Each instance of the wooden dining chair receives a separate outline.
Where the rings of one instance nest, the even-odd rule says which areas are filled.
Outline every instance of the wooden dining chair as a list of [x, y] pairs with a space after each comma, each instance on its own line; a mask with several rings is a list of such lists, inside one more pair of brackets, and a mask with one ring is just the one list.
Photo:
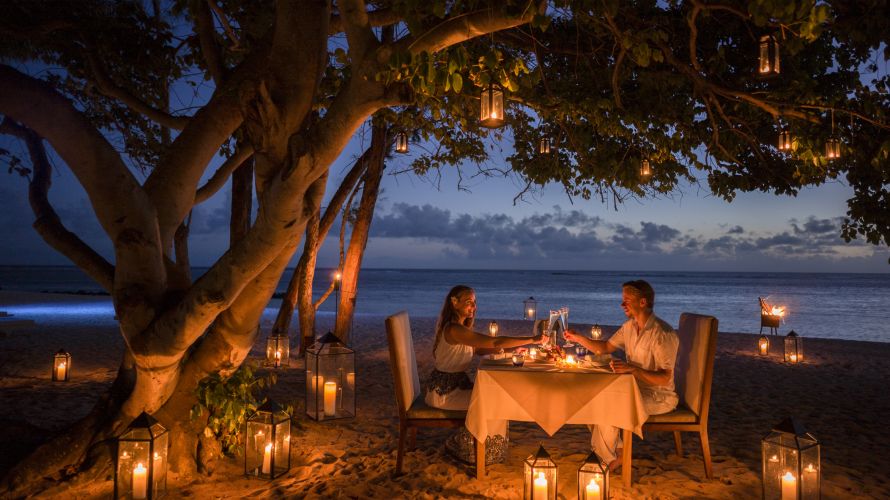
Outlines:
[[708, 418], [716, 348], [718, 321], [715, 317], [689, 313], [681, 313], [678, 334], [680, 342], [675, 370], [675, 385], [681, 402], [674, 411], [659, 415], [651, 415], [643, 426], [643, 431], [673, 431], [676, 450], [679, 456], [683, 455], [681, 432], [698, 432], [700, 439], [706, 477], [712, 479], [712, 466], [708, 435]]
[[406, 439], [410, 438], [409, 448], [413, 448], [416, 441], [416, 431], [418, 427], [460, 427], [464, 425], [466, 417], [466, 410], [447, 410], [430, 407], [424, 402], [424, 395], [421, 390], [408, 313], [403, 311], [386, 318], [385, 322], [389, 351], [400, 423], [399, 434], [399, 445], [396, 466], [396, 474], [400, 474], [405, 450]]

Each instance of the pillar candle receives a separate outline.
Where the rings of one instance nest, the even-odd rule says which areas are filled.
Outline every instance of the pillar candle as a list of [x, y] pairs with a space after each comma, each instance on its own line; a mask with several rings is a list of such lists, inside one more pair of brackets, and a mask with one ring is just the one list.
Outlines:
[[781, 500], [797, 500], [797, 479], [789, 470], [781, 479], [782, 483], [781, 488]]
[[355, 386], [355, 373], [353, 372], [348, 372], [347, 375], [347, 384], [349, 388], [354, 388]]
[[530, 358], [532, 359], [536, 359], [537, 354], [537, 350], [536, 348], [532, 348], [529, 350]]
[[575, 361], [574, 356], [572, 355], [567, 355], [565, 359], [566, 364], [569, 365], [574, 365]]
[[601, 490], [595, 479], [591, 479], [589, 483], [586, 487], [586, 500], [601, 500]]
[[527, 317], [530, 318], [534, 318], [534, 309], [528, 309], [527, 313]]
[[537, 478], [534, 479], [533, 495], [532, 498], [535, 499], [547, 499], [548, 486], [548, 482], [543, 472], [539, 472]]
[[281, 363], [281, 351], [277, 349], [274, 355], [274, 366], [276, 367], [280, 367]]
[[67, 366], [65, 362], [60, 362], [56, 368], [57, 370], [56, 374], [57, 378], [57, 380], [65, 380], [66, 369], [66, 365]]
[[325, 416], [334, 416], [335, 412], [337, 391], [337, 382], [329, 381], [324, 383], [324, 412]]
[[263, 462], [262, 469], [262, 474], [271, 474], [271, 466], [272, 450], [273, 446], [271, 442], [265, 446]]
[[134, 499], [143, 499], [147, 498], [147, 470], [141, 462], [134, 467], [132, 474], [132, 490]]
[[767, 354], [768, 350], [768, 344], [765, 342], [764, 342], [760, 344], [760, 350], [761, 354]]
[[795, 363], [798, 361], [798, 357], [797, 354], [793, 353], [790, 356], [790, 361], [791, 363]]

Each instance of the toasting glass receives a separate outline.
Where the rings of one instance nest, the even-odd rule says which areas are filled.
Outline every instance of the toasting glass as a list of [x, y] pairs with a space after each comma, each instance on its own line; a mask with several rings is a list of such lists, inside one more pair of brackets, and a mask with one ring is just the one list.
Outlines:
[[[563, 332], [564, 337], [565, 333], [568, 329], [568, 322], [569, 308], [566, 306], [562, 306], [559, 311], [559, 317]], [[563, 347], [569, 348], [574, 347], [574, 343], [567, 339]]]

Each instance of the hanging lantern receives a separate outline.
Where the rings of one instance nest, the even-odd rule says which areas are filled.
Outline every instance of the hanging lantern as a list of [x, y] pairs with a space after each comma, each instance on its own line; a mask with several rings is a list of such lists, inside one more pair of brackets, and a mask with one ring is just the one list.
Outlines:
[[762, 356], [769, 356], [769, 346], [770, 342], [768, 337], [765, 335], [761, 335], [758, 339], [757, 344], [758, 354]]
[[68, 381], [71, 365], [71, 355], [61, 348], [53, 357], [53, 362], [51, 376], [52, 381]]
[[399, 153], [405, 154], [409, 152], [408, 141], [408, 135], [404, 132], [399, 132], [396, 137], [395, 151]]
[[792, 136], [789, 129], [785, 128], [779, 133], [778, 142], [777, 148], [781, 151], [790, 151], [792, 148]]
[[329, 331], [306, 350], [306, 380], [310, 384], [306, 396], [306, 410], [309, 417], [318, 420], [353, 417], [355, 413], [355, 352], [340, 341], [338, 337]]
[[144, 499], [148, 500], [162, 497], [166, 492], [166, 480], [167, 458], [169, 435], [164, 427], [154, 418], [144, 412], [136, 418], [118, 439], [118, 449], [115, 462], [114, 493], [115, 498], [134, 499]]
[[791, 330], [784, 339], [784, 362], [791, 364], [797, 364], [803, 361], [803, 356], [802, 339], [795, 331]]
[[551, 459], [549, 455], [541, 444], [537, 452], [527, 458], [524, 464], [524, 473], [525, 477], [524, 486], [524, 499], [529, 500], [555, 500], [557, 492], [557, 465]]
[[578, 496], [579, 500], [605, 500], [609, 499], [609, 469], [595, 452], [591, 452], [578, 470]]
[[826, 155], [827, 159], [832, 160], [837, 159], [841, 157], [840, 141], [834, 137], [830, 137], [826, 142]]
[[505, 120], [504, 113], [504, 95], [502, 89], [497, 84], [489, 83], [483, 90], [481, 97], [481, 111], [480, 115], [481, 125], [488, 128], [498, 128], [504, 125]]
[[787, 418], [775, 427], [762, 441], [762, 499], [798, 500], [820, 499], [821, 492], [820, 442], [792, 418]]
[[529, 297], [529, 298], [523, 301], [523, 319], [532, 321], [536, 320], [537, 314], [537, 301], [533, 297]]
[[602, 335], [602, 328], [597, 324], [596, 324], [591, 327], [591, 338], [594, 340], [600, 340]]
[[640, 176], [643, 181], [647, 181], [652, 175], [652, 170], [649, 158], [645, 158], [641, 160], [640, 172]]
[[245, 475], [258, 477], [266, 479], [273, 479], [282, 475], [290, 469], [290, 440], [291, 428], [290, 415], [274, 402], [270, 400], [263, 404], [246, 420], [244, 441], [245, 445]]
[[494, 320], [489, 323], [488, 327], [489, 333], [492, 336], [497, 336], [499, 328], [498, 323]]
[[545, 135], [545, 136], [540, 139], [539, 146], [539, 154], [551, 154], [551, 141], [549, 137]]
[[780, 57], [779, 44], [775, 37], [771, 35], [764, 35], [760, 37], [759, 48], [759, 76], [774, 76], [780, 74]]
[[271, 367], [278, 368], [282, 366], [289, 366], [289, 336], [276, 334], [272, 333], [268, 338], [266, 352], [266, 364]]

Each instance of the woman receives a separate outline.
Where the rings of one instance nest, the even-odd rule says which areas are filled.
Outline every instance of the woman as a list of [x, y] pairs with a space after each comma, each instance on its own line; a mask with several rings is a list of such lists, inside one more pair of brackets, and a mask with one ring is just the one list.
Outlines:
[[[425, 398], [426, 403], [432, 407], [453, 410], [466, 410], [469, 406], [472, 384], [467, 372], [472, 362], [474, 354], [493, 354], [515, 349], [529, 343], [547, 341], [542, 334], [532, 338], [522, 337], [491, 336], [475, 332], [472, 328], [474, 323], [476, 308], [475, 291], [471, 288], [460, 284], [452, 288], [446, 297], [436, 325], [436, 335], [433, 348], [434, 368], [430, 378]], [[446, 448], [458, 458], [474, 464], [473, 437], [463, 428], [447, 440]], [[486, 438], [486, 455], [491, 463], [503, 461], [506, 455], [506, 442], [503, 435]]]

